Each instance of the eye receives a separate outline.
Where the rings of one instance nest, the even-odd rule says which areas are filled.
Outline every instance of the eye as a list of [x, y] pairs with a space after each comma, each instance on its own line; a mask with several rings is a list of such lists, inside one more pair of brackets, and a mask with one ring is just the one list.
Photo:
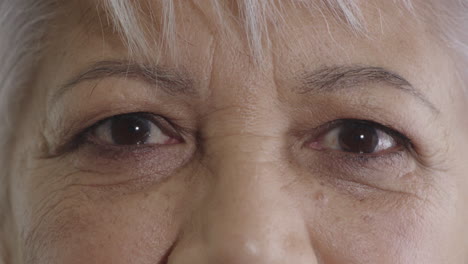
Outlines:
[[326, 149], [356, 154], [377, 154], [396, 149], [402, 146], [402, 143], [405, 139], [405, 137], [397, 132], [372, 122], [353, 120], [345, 120], [339, 122], [324, 134], [316, 141], [311, 144], [311, 147], [315, 149], [322, 150]]
[[90, 134], [91, 140], [98, 144], [123, 146], [142, 145], [158, 145], [175, 144], [179, 142], [173, 135], [174, 133], [170, 131], [170, 124], [161, 117], [146, 113], [133, 113], [131, 114], [127, 114], [115, 116], [102, 121], [93, 128]]

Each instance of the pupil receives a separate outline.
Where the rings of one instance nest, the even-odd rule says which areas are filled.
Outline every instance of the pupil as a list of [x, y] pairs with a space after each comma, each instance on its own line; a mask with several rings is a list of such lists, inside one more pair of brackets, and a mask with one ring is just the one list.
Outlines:
[[116, 145], [137, 145], [146, 143], [150, 135], [150, 121], [135, 116], [127, 115], [122, 115], [124, 116], [115, 117], [111, 124], [111, 133], [112, 139]]
[[366, 154], [374, 153], [378, 144], [378, 135], [376, 129], [369, 125], [360, 123], [349, 123], [344, 125], [339, 134], [339, 144], [343, 151], [355, 153]]

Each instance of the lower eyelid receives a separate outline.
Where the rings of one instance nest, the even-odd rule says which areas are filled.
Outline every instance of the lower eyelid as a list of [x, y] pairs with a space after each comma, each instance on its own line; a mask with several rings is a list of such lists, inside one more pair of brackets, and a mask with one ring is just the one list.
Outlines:
[[77, 179], [80, 185], [91, 187], [104, 188], [111, 186], [127, 188], [140, 184], [142, 187], [149, 186], [171, 176], [176, 169], [180, 168], [189, 161], [192, 154], [188, 149], [182, 148], [178, 145], [166, 145], [158, 147], [148, 147], [135, 150], [127, 149], [126, 150], [92, 146], [88, 144], [84, 146], [67, 159], [72, 162], [75, 170], [85, 171], [88, 176]]
[[350, 155], [343, 152], [327, 150], [329, 151], [313, 152], [305, 150], [299, 158], [299, 163], [306, 171], [315, 177], [322, 177], [324, 181], [329, 181], [332, 187], [341, 188], [335, 185], [336, 181], [344, 183], [351, 183], [348, 190], [354, 193], [353, 189], [369, 186], [376, 191], [397, 191], [406, 190], [405, 183], [411, 180], [403, 176], [409, 173], [414, 172], [417, 168], [415, 161], [405, 148], [382, 155]]
[[[131, 164], [139, 164], [131, 167], [135, 168], [146, 167], [142, 164], [151, 163], [157, 163], [159, 167], [162, 165], [167, 166], [166, 162], [158, 163], [163, 160], [167, 160], [168, 158], [178, 160], [178, 156], [184, 156], [185, 149], [181, 148], [177, 144], [171, 145], [150, 145], [128, 146], [98, 145], [91, 143], [86, 143], [77, 151], [76, 155], [83, 161], [82, 166], [100, 167], [115, 166], [119, 167], [122, 166], [127, 168]], [[175, 153], [181, 153], [176, 156]]]
[[326, 174], [335, 175], [332, 177], [339, 176], [344, 180], [350, 180], [358, 182], [375, 182], [396, 180], [403, 173], [409, 170], [411, 167], [412, 162], [408, 154], [404, 151], [396, 151], [383, 156], [353, 155], [348, 155], [338, 152], [328, 153], [317, 161], [325, 166]]

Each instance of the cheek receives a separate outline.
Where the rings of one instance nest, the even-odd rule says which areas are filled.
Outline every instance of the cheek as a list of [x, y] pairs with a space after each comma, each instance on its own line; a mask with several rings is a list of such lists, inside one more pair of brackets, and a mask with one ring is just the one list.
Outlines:
[[76, 193], [86, 194], [70, 199], [63, 199], [50, 210], [42, 214], [32, 221], [35, 225], [26, 236], [26, 251], [28, 263], [70, 263], [158, 263], [173, 244], [176, 238], [179, 219], [176, 215], [178, 201], [180, 197], [176, 197], [172, 192], [166, 192], [163, 185], [158, 192], [141, 192], [134, 194], [115, 197], [108, 197], [108, 192], [104, 193], [107, 197], [95, 190], [80, 190]]
[[317, 240], [317, 249], [325, 263], [428, 263], [444, 263], [441, 258], [441, 249], [439, 245], [440, 241], [451, 241], [444, 237], [446, 223], [440, 223], [443, 212], [435, 208], [433, 204], [400, 194], [382, 194], [381, 197], [358, 200], [338, 195], [329, 197], [321, 192], [316, 198], [319, 210], [315, 212], [309, 227], [312, 237]]

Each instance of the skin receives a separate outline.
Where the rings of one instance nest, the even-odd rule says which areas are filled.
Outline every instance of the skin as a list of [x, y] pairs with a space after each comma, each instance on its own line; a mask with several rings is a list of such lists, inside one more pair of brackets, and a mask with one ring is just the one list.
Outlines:
[[[206, 7], [188, 4], [177, 9], [178, 25], [177, 60], [154, 49], [150, 55], [162, 55], [157, 65], [179, 72], [191, 85], [186, 93], [168, 93], [159, 85], [150, 84], [139, 78], [115, 76], [82, 81], [58, 95], [60, 87], [99, 61], [122, 61], [128, 59], [128, 51], [117, 36], [100, 27], [86, 1], [80, 1], [56, 20], [59, 26], [48, 35], [49, 44], [19, 120], [11, 168], [11, 199], [18, 263], [171, 263], [175, 264], [220, 263], [426, 263], [468, 263], [468, 203], [467, 152], [468, 146], [466, 114], [468, 110], [451, 54], [431, 32], [431, 25], [419, 23], [386, 0], [362, 6], [369, 31], [369, 38], [355, 35], [344, 25], [332, 20], [330, 14], [311, 13], [286, 6], [283, 14], [289, 26], [278, 25], [278, 30], [270, 32], [271, 49], [265, 48], [259, 64], [253, 63], [244, 34], [226, 37], [214, 31], [213, 17]], [[115, 115], [134, 112], [146, 112], [163, 116], [183, 129], [182, 139], [173, 144], [127, 149], [86, 143], [76, 147], [63, 148], [76, 134], [99, 121]], [[399, 151], [401, 155], [379, 154], [379, 158], [360, 159], [354, 154], [312, 147], [324, 124], [341, 119], [369, 120], [393, 128], [411, 140], [413, 147]], [[300, 77], [305, 73], [337, 65], [365, 65], [384, 68], [403, 76], [418, 92], [407, 92], [384, 82], [366, 81], [353, 88], [348, 82], [336, 89], [304, 91]], [[92, 22], [84, 23], [82, 13], [86, 13]], [[140, 59], [136, 62], [150, 64], [155, 61]]]

